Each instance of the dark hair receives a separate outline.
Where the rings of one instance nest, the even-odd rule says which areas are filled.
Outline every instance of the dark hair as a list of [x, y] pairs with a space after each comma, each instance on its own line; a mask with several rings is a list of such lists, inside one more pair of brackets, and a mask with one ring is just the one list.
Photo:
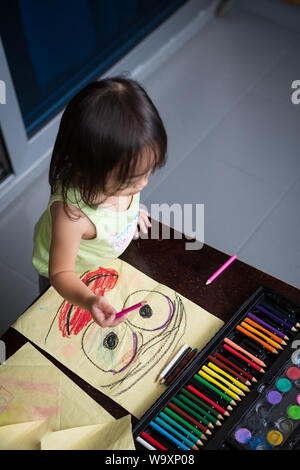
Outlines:
[[52, 195], [60, 184], [65, 208], [67, 201], [67, 193], [70, 188], [75, 188], [79, 190], [83, 202], [91, 207], [99, 191], [104, 194], [108, 174], [113, 170], [117, 171], [117, 179], [120, 187], [125, 185], [134, 173], [142, 155], [149, 161], [149, 168], [144, 172], [161, 167], [166, 163], [167, 137], [163, 123], [155, 106], [142, 86], [132, 79], [119, 76], [104, 79], [90, 83], [75, 95], [68, 104], [62, 116], [58, 133], [53, 150], [49, 173], [49, 180]]

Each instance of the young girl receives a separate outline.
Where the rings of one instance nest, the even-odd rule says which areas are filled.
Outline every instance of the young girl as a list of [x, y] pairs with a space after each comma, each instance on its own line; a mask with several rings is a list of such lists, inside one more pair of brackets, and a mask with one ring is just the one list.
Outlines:
[[51, 284], [65, 300], [90, 312], [96, 323], [103, 327], [114, 326], [125, 320], [126, 316], [115, 319], [116, 310], [110, 305], [104, 297], [95, 295], [80, 279], [79, 274], [100, 266], [117, 257], [125, 250], [137, 232], [137, 223], [145, 234], [150, 224], [147, 212], [139, 208], [139, 193], [147, 184], [149, 175], [156, 169], [164, 165], [166, 160], [167, 138], [164, 126], [156, 108], [144, 89], [134, 80], [122, 77], [113, 77], [91, 83], [72, 98], [63, 113], [50, 164], [49, 177], [51, 192], [48, 206], [35, 227], [34, 236], [33, 264], [39, 275], [40, 291]]

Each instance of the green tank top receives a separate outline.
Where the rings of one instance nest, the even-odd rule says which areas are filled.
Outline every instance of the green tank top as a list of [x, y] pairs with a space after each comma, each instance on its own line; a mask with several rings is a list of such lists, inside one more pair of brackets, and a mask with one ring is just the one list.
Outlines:
[[[76, 260], [76, 272], [79, 274], [106, 264], [110, 259], [114, 259], [120, 256], [125, 250], [133, 238], [137, 226], [140, 196], [140, 193], [133, 195], [131, 203], [128, 209], [120, 212], [105, 208], [100, 207], [92, 208], [84, 204], [77, 190], [70, 189], [67, 194], [67, 202], [72, 205], [80, 209], [90, 220], [94, 225], [96, 229], [96, 238], [89, 240], [81, 239], [80, 245]], [[58, 192], [50, 196], [48, 206], [35, 226], [34, 233], [34, 244], [32, 261], [35, 268], [40, 275], [48, 277], [48, 267], [52, 228], [52, 222], [50, 208], [53, 202], [63, 200], [61, 193]]]

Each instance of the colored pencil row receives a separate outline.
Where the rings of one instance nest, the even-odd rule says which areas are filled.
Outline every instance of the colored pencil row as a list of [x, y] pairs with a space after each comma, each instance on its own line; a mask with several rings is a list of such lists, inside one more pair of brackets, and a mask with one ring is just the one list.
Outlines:
[[[256, 344], [261, 345], [264, 351], [269, 351], [274, 354], [278, 354], [287, 345], [286, 341], [290, 338], [285, 334], [289, 331], [296, 332], [300, 324], [296, 320], [264, 301], [262, 301], [255, 306], [256, 314], [255, 316], [252, 312], [248, 312], [247, 316], [240, 324], [236, 326], [236, 330], [243, 336], [248, 338]], [[280, 327], [283, 331], [276, 329]], [[272, 325], [276, 324], [277, 328]]]
[[232, 405], [237, 405], [233, 399], [240, 395], [244, 396], [246, 392], [251, 390], [247, 387], [251, 383], [243, 376], [241, 381], [237, 379], [238, 373], [233, 371], [233, 375], [230, 375], [231, 369], [220, 361], [210, 356], [208, 365], [203, 367], [198, 373], [194, 375], [189, 384], [181, 389], [176, 396], [172, 397], [163, 410], [158, 416], [150, 421], [151, 436], [147, 433], [141, 433], [139, 442], [146, 447], [149, 445], [155, 446], [154, 438], [152, 432], [155, 433], [156, 448], [161, 449], [166, 449], [170, 448], [166, 442], [182, 450], [192, 449], [194, 450], [203, 444], [202, 440], [207, 440], [207, 436], [210, 436], [215, 426], [221, 426], [225, 417], [229, 416], [229, 411], [233, 410]]
[[197, 353], [199, 351], [195, 348], [193, 349], [186, 344], [185, 344], [167, 366], [160, 374], [159, 378], [159, 382], [168, 385], [175, 381], [178, 376], [182, 373], [186, 366], [190, 363]]
[[[260, 351], [278, 354], [287, 344], [288, 337], [286, 333], [290, 331], [295, 332], [300, 325], [297, 321], [285, 314], [281, 308], [277, 309], [268, 303], [262, 301], [255, 306], [255, 314], [248, 312], [246, 316], [234, 329], [239, 334], [234, 337], [235, 341], [226, 337], [216, 351], [207, 357], [206, 361], [201, 367], [164, 407], [150, 422], [148, 428], [150, 433], [143, 431], [137, 439], [145, 448], [166, 450], [176, 448], [183, 450], [197, 450], [202, 447], [215, 430], [222, 425], [224, 418], [229, 417], [234, 408], [251, 390], [251, 385], [257, 382], [256, 374], [264, 374], [267, 366], [264, 362], [247, 349], [245, 341], [242, 348], [237, 342], [237, 338], [245, 338], [252, 345], [256, 344]], [[161, 383], [172, 384], [195, 356], [197, 352], [185, 344], [160, 375], [159, 379]], [[277, 323], [280, 330], [274, 327]], [[266, 321], [269, 316], [270, 320]]]

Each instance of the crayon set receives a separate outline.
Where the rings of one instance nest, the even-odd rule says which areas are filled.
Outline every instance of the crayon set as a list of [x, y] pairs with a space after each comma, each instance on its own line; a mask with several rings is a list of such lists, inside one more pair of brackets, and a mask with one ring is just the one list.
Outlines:
[[[300, 348], [298, 357], [296, 346], [300, 346], [300, 307], [271, 289], [262, 286], [249, 298], [205, 347], [197, 354], [185, 345], [185, 366], [180, 371], [180, 364], [173, 364], [173, 373], [162, 377], [161, 383], [167, 386], [166, 390], [135, 426], [133, 433], [137, 449], [144, 449], [176, 451], [224, 449], [279, 449], [300, 448]], [[180, 357], [182, 362], [183, 352]]]

